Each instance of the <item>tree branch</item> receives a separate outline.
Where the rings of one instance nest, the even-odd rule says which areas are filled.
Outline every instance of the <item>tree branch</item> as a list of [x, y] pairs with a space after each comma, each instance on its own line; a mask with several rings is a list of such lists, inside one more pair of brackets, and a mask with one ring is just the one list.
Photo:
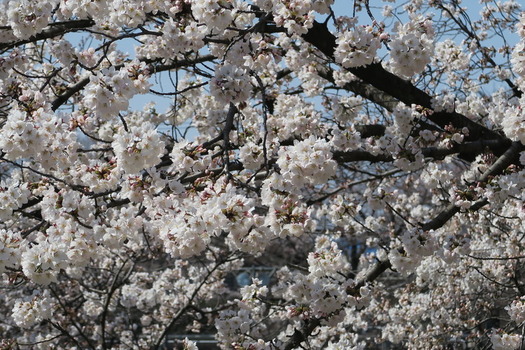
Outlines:
[[[348, 70], [365, 82], [371, 85], [375, 88], [393, 97], [409, 106], [414, 104], [432, 110], [432, 99], [430, 95], [416, 87], [409, 81], [403, 79], [385, 70], [380, 63], [373, 63], [366, 66], [351, 68]], [[456, 112], [433, 112], [428, 117], [431, 121], [443, 128], [449, 125], [453, 125], [456, 129], [468, 128], [469, 134], [465, 141], [473, 141], [483, 139], [505, 139], [505, 137], [496, 132], [476, 123], [468, 118]], [[317, 48], [333, 61], [336, 44], [336, 38], [328, 29], [326, 25], [314, 22], [312, 27], [307, 33], [303, 35], [303, 39]]]
[[74, 20], [70, 21], [60, 22], [51, 23], [39, 33], [27, 39], [4, 43], [0, 44], [0, 51], [4, 52], [18, 46], [46, 39], [52, 38], [58, 36], [63, 35], [69, 32], [87, 28], [96, 24], [92, 19], [82, 19], [80, 20]]

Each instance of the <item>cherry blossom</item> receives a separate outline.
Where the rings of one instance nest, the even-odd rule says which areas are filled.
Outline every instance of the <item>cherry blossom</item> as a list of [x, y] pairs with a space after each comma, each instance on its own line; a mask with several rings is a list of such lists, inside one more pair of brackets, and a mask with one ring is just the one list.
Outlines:
[[199, 349], [205, 339], [223, 349], [375, 349], [393, 347], [412, 349], [520, 349], [525, 325], [525, 126], [525, 8], [516, 0], [442, 1], [240, 0], [52, 0], [8, 0], [0, 3], [0, 328], [2, 349]]

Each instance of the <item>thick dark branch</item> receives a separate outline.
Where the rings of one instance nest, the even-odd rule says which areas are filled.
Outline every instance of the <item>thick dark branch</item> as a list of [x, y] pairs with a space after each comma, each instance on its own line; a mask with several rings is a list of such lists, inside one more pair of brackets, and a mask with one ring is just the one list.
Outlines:
[[423, 155], [427, 158], [440, 159], [444, 159], [446, 156], [454, 154], [459, 154], [460, 158], [465, 159], [470, 159], [472, 160], [478, 155], [489, 150], [495, 154], [503, 154], [511, 145], [511, 141], [507, 139], [490, 139], [488, 140], [482, 139], [477, 141], [461, 143], [462, 144], [454, 144], [454, 146], [450, 148], [426, 147], [422, 148]]
[[[432, 99], [430, 95], [416, 87], [409, 81], [403, 79], [385, 70], [380, 63], [374, 63], [367, 66], [351, 68], [348, 70], [365, 82], [388, 95], [393, 97], [409, 106], [414, 104], [432, 110], [431, 103]], [[465, 140], [472, 141], [483, 139], [504, 139], [505, 137], [483, 126], [456, 112], [436, 112], [430, 114], [428, 118], [433, 122], [443, 128], [446, 126], [451, 125], [459, 129], [465, 127], [469, 129], [469, 135]], [[314, 22], [313, 26], [303, 37], [303, 39], [313, 45], [330, 58], [334, 60], [334, 53], [336, 45], [336, 38], [323, 23]]]
[[[502, 154], [510, 145], [510, 140], [502, 139], [498, 139], [496, 140], [482, 140], [457, 144], [450, 148], [426, 147], [421, 148], [421, 152], [425, 158], [432, 158], [439, 161], [449, 155], [458, 154], [464, 158], [474, 159], [478, 155], [488, 150], [489, 150], [496, 154]], [[375, 155], [369, 152], [361, 150], [343, 152], [341, 151], [333, 151], [333, 159], [342, 163], [359, 161], [380, 162], [391, 162], [395, 159], [389, 154], [379, 154]]]
[[52, 103], [52, 110], [55, 111], [61, 106], [67, 102], [69, 98], [70, 98], [75, 94], [80, 91], [89, 83], [90, 79], [88, 78], [84, 78], [78, 82], [74, 85], [70, 87], [62, 94], [57, 97]]
[[[479, 182], [485, 182], [492, 176], [501, 174], [507, 167], [515, 162], [520, 152], [524, 147], [518, 142], [513, 142], [512, 144], [503, 155], [499, 157], [497, 161], [480, 177]], [[453, 204], [450, 204], [446, 209], [433, 219], [420, 227], [425, 231], [438, 229], [447, 223], [454, 215], [460, 211], [460, 208]], [[488, 203], [487, 199], [482, 199], [477, 202], [469, 209], [473, 211], [477, 210]]]
[[[166, 71], [186, 66], [191, 66], [197, 64], [211, 61], [217, 58], [212, 55], [203, 55], [205, 56], [200, 56], [193, 59], [179, 60], [175, 60], [168, 64], [157, 64], [151, 66], [151, 71], [154, 73]], [[147, 60], [143, 60], [148, 63], [152, 63]]]
[[20, 232], [21, 237], [24, 239], [28, 237], [31, 233], [39, 230], [46, 225], [46, 222], [42, 220], [37, 224], [30, 228], [24, 230]]
[[358, 295], [359, 289], [367, 283], [372, 282], [379, 277], [382, 273], [391, 268], [391, 264], [389, 260], [379, 261], [374, 265], [361, 277], [357, 279], [355, 284], [351, 291], [348, 292], [353, 295]]
[[383, 136], [386, 129], [387, 128], [383, 125], [377, 124], [370, 124], [364, 125], [354, 125], [355, 130], [359, 132], [362, 138], [374, 137], [378, 137]]
[[306, 340], [309, 335], [313, 332], [316, 327], [320, 325], [320, 319], [315, 318], [306, 320], [304, 326], [301, 330], [295, 329], [294, 333], [290, 336], [288, 341], [284, 345], [283, 349], [287, 350], [291, 350], [299, 347], [300, 343]]
[[51, 23], [51, 24], [39, 33], [33, 36], [28, 39], [15, 41], [6, 43], [0, 44], [0, 51], [4, 52], [18, 46], [37, 41], [52, 38], [58, 36], [63, 35], [69, 32], [87, 28], [96, 25], [94, 21], [90, 19], [83, 19], [81, 20], [77, 20], [62, 22]]
[[394, 160], [392, 156], [385, 154], [381, 154], [375, 155], [369, 152], [361, 150], [354, 151], [350, 151], [346, 152], [338, 151], [333, 152], [333, 159], [338, 162], [343, 163], [361, 161], [367, 161], [375, 163], [376, 162], [391, 162]]
[[506, 150], [504, 154], [499, 157], [492, 165], [490, 168], [485, 171], [478, 181], [481, 182], [486, 182], [490, 177], [498, 175], [502, 173], [506, 168], [512, 164], [516, 164], [519, 160], [519, 153], [524, 150], [524, 146], [519, 142], [513, 142], [511, 146]]
[[[358, 95], [382, 107], [391, 112], [395, 109], [399, 102], [398, 100], [371, 85], [357, 79], [352, 81], [346, 82], [342, 89], [353, 92]], [[334, 84], [335, 82], [332, 71], [328, 72], [324, 72], [320, 70], [318, 72], [319, 76], [325, 79]]]

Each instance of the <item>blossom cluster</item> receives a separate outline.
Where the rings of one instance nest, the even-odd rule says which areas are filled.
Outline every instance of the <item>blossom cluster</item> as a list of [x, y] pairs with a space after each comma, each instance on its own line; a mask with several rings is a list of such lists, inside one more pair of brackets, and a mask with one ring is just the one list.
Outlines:
[[126, 64], [124, 69], [116, 70], [112, 67], [96, 75], [90, 75], [90, 83], [86, 88], [86, 97], [83, 101], [84, 106], [94, 112], [96, 116], [103, 119], [107, 119], [119, 112], [128, 109], [129, 101], [135, 94], [142, 94], [149, 91], [150, 84], [148, 80], [149, 76], [149, 70], [144, 62], [133, 61]]
[[422, 72], [430, 61], [434, 50], [434, 45], [433, 41], [434, 31], [432, 27], [432, 21], [422, 17], [416, 17], [406, 24], [399, 23], [395, 29], [395, 35], [392, 35], [388, 44], [390, 49], [390, 58], [389, 63], [393, 72], [402, 76], [409, 78], [418, 73]]
[[479, 1], [479, 16], [458, 2], [384, 0], [383, 11], [367, 1], [356, 1], [341, 14], [333, 0], [51, 0], [10, 0], [0, 2], [0, 217], [0, 348], [71, 349], [151, 349], [178, 342], [188, 349], [197, 349], [194, 336], [212, 333], [221, 348], [274, 350], [284, 348], [367, 349], [392, 343], [411, 349], [465, 347], [511, 349], [521, 347], [525, 318], [523, 275], [525, 216], [525, 114], [525, 13], [517, 1]]
[[242, 299], [236, 300], [236, 304], [240, 307], [238, 311], [228, 310], [222, 311], [216, 320], [215, 325], [220, 332], [219, 341], [224, 344], [235, 344], [235, 346], [261, 350], [271, 349], [270, 343], [264, 341], [261, 337], [266, 330], [266, 326], [260, 322], [264, 317], [266, 309], [263, 299], [268, 295], [268, 288], [262, 284], [260, 280], [253, 278], [252, 283], [240, 289]]
[[283, 293], [295, 302], [287, 308], [287, 316], [293, 319], [307, 320], [313, 318], [322, 318], [329, 326], [335, 326], [344, 319], [346, 307], [353, 307], [359, 302], [363, 302], [366, 294], [366, 287], [360, 291], [360, 300], [346, 293], [352, 286], [353, 280], [345, 278], [345, 273], [348, 272], [349, 266], [337, 244], [324, 237], [319, 237], [316, 242], [315, 251], [310, 253], [308, 257], [308, 274], [293, 273], [285, 268], [279, 272], [287, 276], [283, 282], [288, 278], [293, 281]]
[[53, 310], [53, 303], [48, 292], [40, 295], [36, 294], [30, 297], [25, 301], [20, 300], [15, 303], [12, 316], [15, 323], [22, 328], [29, 328], [37, 324], [43, 320], [48, 319], [52, 316]]
[[308, 184], [315, 185], [326, 183], [331, 177], [335, 175], [337, 164], [333, 159], [329, 143], [324, 140], [318, 139], [312, 135], [308, 139], [299, 142], [295, 141], [293, 146], [280, 149], [278, 156], [277, 162], [286, 187], [299, 189]]
[[203, 39], [207, 30], [205, 26], [198, 26], [196, 22], [174, 21], [171, 17], [158, 29], [163, 35], [154, 37], [146, 36], [144, 45], [137, 48], [137, 56], [149, 59], [174, 56], [187, 51], [197, 51], [204, 46]]
[[517, 43], [512, 52], [511, 60], [513, 72], [519, 76], [517, 81], [521, 89], [525, 89], [525, 56], [524, 52], [525, 48], [525, 15], [522, 13], [520, 17], [520, 22], [516, 24], [517, 30], [520, 36], [521, 40]]
[[446, 40], [435, 44], [435, 55], [434, 59], [440, 64], [449, 69], [456, 71], [460, 71], [468, 68], [470, 57], [470, 55], [464, 52], [459, 45], [455, 44], [450, 38]]
[[512, 350], [517, 349], [521, 346], [522, 342], [522, 336], [515, 334], [508, 334], [504, 333], [500, 334], [496, 333], [491, 334], [491, 339], [492, 345], [494, 350], [502, 350], [507, 349]]
[[251, 88], [251, 81], [245, 69], [226, 64], [217, 68], [214, 78], [210, 81], [212, 95], [220, 102], [225, 104], [234, 103], [245, 101], [249, 97]]
[[145, 123], [139, 126], [131, 126], [129, 132], [122, 127], [112, 143], [112, 146], [115, 152], [117, 160], [117, 166], [121, 168], [124, 172], [131, 174], [137, 173], [146, 168], [151, 167], [159, 163], [161, 158], [165, 151], [165, 145], [160, 136], [151, 123]]
[[196, 255], [205, 250], [213, 237], [219, 236], [225, 231], [228, 235], [227, 242], [237, 249], [249, 251], [258, 246], [264, 248], [265, 235], [261, 235], [260, 231], [251, 231], [263, 222], [256, 215], [252, 214], [254, 204], [253, 200], [235, 191], [231, 184], [218, 183], [210, 186], [198, 196], [185, 198], [180, 204], [186, 209], [180, 209], [172, 218], [163, 218], [157, 223], [160, 236], [164, 243], [165, 250], [174, 256], [186, 258]]
[[10, 6], [7, 15], [9, 24], [13, 30], [13, 34], [20, 39], [27, 39], [43, 30], [49, 23], [52, 11], [57, 2], [58, 1], [52, 1], [42, 2], [35, 0], [23, 0], [15, 4], [15, 6]]
[[76, 158], [75, 152], [77, 145], [77, 139], [75, 134], [69, 130], [67, 124], [59, 117], [51, 113], [42, 107], [38, 108], [38, 100], [36, 95], [34, 98], [28, 96], [24, 111], [18, 108], [11, 109], [4, 127], [0, 133], [2, 137], [0, 141], [0, 147], [8, 159], [15, 160], [21, 157], [31, 157], [39, 161], [41, 167], [45, 169], [61, 169], [71, 160]]
[[267, 127], [269, 131], [269, 136], [281, 140], [286, 140], [295, 137], [307, 138], [312, 135], [317, 135], [321, 128], [319, 121], [320, 115], [314, 108], [312, 104], [306, 102], [298, 96], [290, 96], [280, 95], [275, 102], [274, 113], [269, 116]]
[[525, 121], [525, 112], [522, 107], [522, 101], [510, 101], [505, 111], [505, 116], [502, 121], [501, 124], [506, 135], [511, 139], [519, 141], [523, 144], [525, 144], [525, 130], [523, 124], [524, 119]]
[[0, 273], [2, 273], [6, 270], [6, 266], [11, 267], [15, 267], [19, 261], [20, 247], [21, 238], [16, 236], [14, 233], [6, 230], [0, 230]]
[[402, 244], [402, 249], [392, 249], [388, 255], [393, 267], [399, 272], [406, 275], [414, 271], [419, 266], [421, 261], [427, 256], [432, 255], [438, 248], [438, 243], [432, 232], [422, 232], [418, 230], [409, 229], [398, 238]]
[[329, 13], [330, 6], [333, 4], [333, 0], [296, 1], [284, 0], [275, 1], [257, 0], [255, 4], [266, 11], [273, 11], [275, 18], [275, 23], [280, 26], [286, 28], [288, 34], [293, 35], [303, 35], [312, 27], [315, 16], [315, 12], [322, 14], [326, 14]]
[[525, 304], [523, 300], [519, 299], [518, 300], [514, 300], [510, 305], [506, 307], [506, 309], [512, 321], [516, 322], [516, 324], [522, 324], [525, 320]]
[[343, 67], [348, 68], [363, 66], [371, 64], [376, 56], [377, 51], [381, 45], [381, 41], [378, 34], [372, 26], [356, 26], [341, 33], [338, 37], [336, 41], [337, 46], [334, 55], [336, 62], [340, 63]]

